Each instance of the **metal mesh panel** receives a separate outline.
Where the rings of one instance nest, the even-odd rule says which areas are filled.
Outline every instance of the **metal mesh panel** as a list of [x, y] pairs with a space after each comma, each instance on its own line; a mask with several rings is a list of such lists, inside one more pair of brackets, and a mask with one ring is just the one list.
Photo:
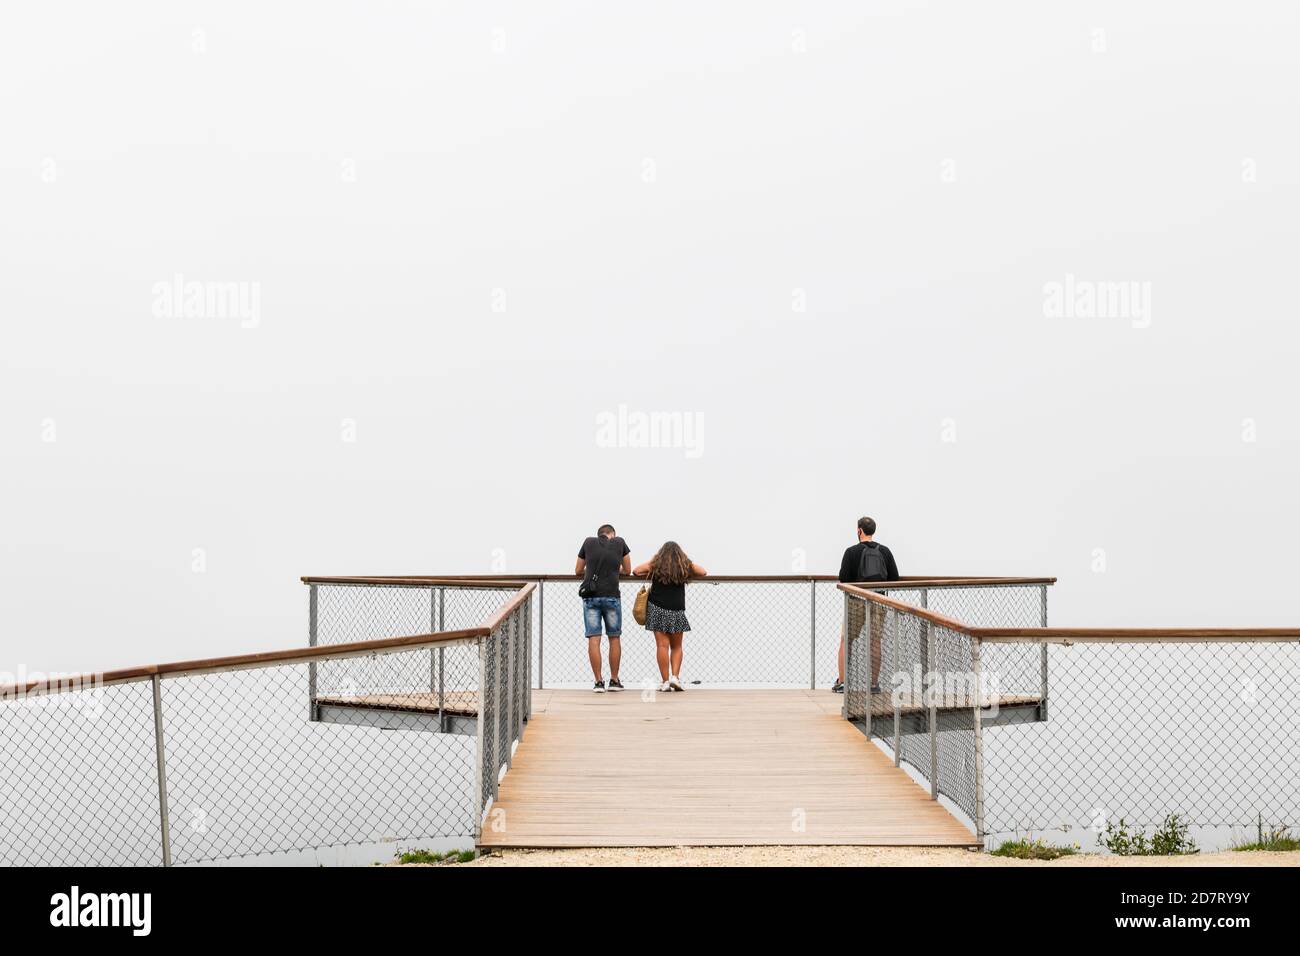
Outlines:
[[[162, 683], [170, 825], [173, 862], [198, 862], [297, 849], [431, 837], [474, 837], [472, 737], [419, 731], [418, 715], [403, 712], [400, 693], [384, 698], [386, 721], [398, 730], [307, 720], [303, 702], [308, 692], [308, 665], [301, 664], [166, 679]], [[393, 674], [427, 668], [427, 650], [390, 654]]]
[[480, 815], [485, 811], [496, 794], [497, 773], [500, 765], [498, 739], [496, 731], [497, 708], [495, 694], [490, 689], [496, 686], [498, 675], [497, 660], [499, 656], [500, 634], [499, 628], [481, 643], [483, 677], [483, 687], [487, 691], [480, 702], [478, 736], [481, 746], [480, 773]]
[[933, 624], [918, 617], [846, 593], [843, 604], [850, 638], [846, 651], [846, 716], [918, 779], [961, 811], [974, 830], [978, 812], [973, 709], [979, 699], [970, 639], [960, 633]]
[[1179, 813], [1204, 848], [1220, 847], [1244, 836], [1254, 839], [1257, 825], [1300, 827], [1300, 711], [1296, 706], [1296, 687], [1300, 685], [1300, 646], [1293, 642], [1167, 642], [1050, 644], [1047, 651], [1048, 697], [1046, 721], [988, 728], [984, 731], [986, 828], [993, 842], [1015, 835], [1053, 831], [1070, 835], [1088, 849], [1096, 849], [1095, 833], [1122, 818], [1131, 826], [1156, 827], [1168, 814]]
[[[320, 646], [463, 629], [480, 626], [514, 590], [423, 586], [366, 585], [316, 585], [315, 643]], [[427, 650], [423, 659], [416, 655], [387, 656], [323, 661], [316, 667], [316, 690], [319, 695], [349, 698], [374, 694], [391, 694], [467, 692], [477, 688], [477, 656], [473, 647], [453, 646]]]
[[152, 684], [141, 682], [0, 701], [0, 819], [0, 863], [5, 866], [82, 864], [115, 866], [159, 864], [162, 858], [152, 692]]
[[[688, 585], [686, 603], [691, 629], [684, 641], [683, 679], [711, 686], [809, 686], [811, 673], [812, 595], [810, 582], [710, 582], [706, 579]], [[583, 623], [582, 601], [577, 592], [578, 583], [552, 582], [545, 585], [545, 639], [543, 675], [545, 687], [589, 687], [592, 678]], [[629, 687], [659, 682], [653, 633], [633, 621], [632, 608], [642, 583], [627, 580], [621, 584], [623, 623], [621, 678]]]

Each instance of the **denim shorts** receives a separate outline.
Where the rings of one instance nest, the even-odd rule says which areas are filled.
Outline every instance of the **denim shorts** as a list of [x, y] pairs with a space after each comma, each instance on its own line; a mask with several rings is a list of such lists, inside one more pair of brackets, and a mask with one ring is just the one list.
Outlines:
[[617, 597], [595, 597], [583, 599], [585, 633], [588, 638], [601, 636], [602, 632], [602, 621], [604, 626], [604, 633], [612, 637], [621, 636], [621, 599]]

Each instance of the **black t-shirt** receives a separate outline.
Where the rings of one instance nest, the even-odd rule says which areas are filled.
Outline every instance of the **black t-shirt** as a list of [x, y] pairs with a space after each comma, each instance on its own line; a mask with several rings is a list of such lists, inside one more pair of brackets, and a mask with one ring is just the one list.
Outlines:
[[584, 584], [590, 587], [589, 597], [620, 597], [619, 573], [624, 556], [630, 554], [630, 549], [621, 537], [616, 536], [611, 538], [595, 537], [586, 538], [578, 553], [578, 558], [585, 559]]
[[664, 610], [685, 611], [685, 584], [670, 584], [653, 581], [648, 596], [649, 602]]
[[893, 555], [887, 547], [874, 542], [861, 542], [846, 549], [843, 556], [839, 573], [839, 581], [843, 583], [856, 583], [858, 579], [859, 568], [863, 549], [870, 547], [878, 548], [883, 554], [885, 561], [887, 573], [886, 580], [893, 581], [898, 580], [900, 576]]

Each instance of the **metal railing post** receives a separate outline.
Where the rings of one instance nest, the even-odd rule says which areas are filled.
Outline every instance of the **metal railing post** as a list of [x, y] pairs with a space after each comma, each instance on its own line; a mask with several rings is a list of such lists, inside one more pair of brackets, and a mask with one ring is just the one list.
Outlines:
[[544, 581], [539, 580], [537, 589], [538, 597], [538, 643], [537, 658], [538, 664], [537, 685], [538, 689], [544, 688], [543, 646], [544, 642]]
[[[309, 588], [309, 647], [315, 647], [318, 643], [318, 599], [317, 586], [313, 584]], [[308, 689], [309, 721], [316, 721], [317, 672], [317, 666], [314, 661], [308, 664]]]
[[[443, 733], [447, 731], [447, 720], [445, 704], [445, 648], [440, 646], [437, 650], [438, 672], [438, 684], [437, 688], [438, 698], [439, 728]], [[436, 629], [440, 634], [445, 628], [445, 588], [438, 588]]]
[[478, 675], [479, 703], [476, 724], [476, 745], [474, 795], [474, 836], [476, 845], [481, 841], [482, 827], [484, 812], [483, 772], [485, 765], [485, 722], [483, 718], [483, 701], [487, 698], [486, 675], [486, 647], [487, 639], [480, 637], [476, 644], [479, 664]]
[[514, 697], [516, 657], [516, 643], [518, 627], [518, 609], [507, 618], [504, 626], [508, 631], [509, 636], [506, 643], [506, 675], [507, 679], [505, 715], [506, 719], [505, 764], [508, 769], [512, 764], [512, 757], [514, 733]]
[[[896, 681], [890, 681], [894, 686], [892, 694], [894, 698], [894, 733], [893, 738], [894, 762], [895, 768], [901, 765], [901, 700]], [[886, 624], [892, 619], [893, 623], [892, 629], [891, 658], [895, 674], [897, 674], [900, 662], [899, 651], [899, 636], [900, 624], [897, 613], [893, 611], [887, 611], [885, 617]], [[882, 646], [884, 636], [882, 633]]]
[[515, 719], [512, 730], [517, 740], [521, 741], [527, 691], [527, 669], [526, 660], [529, 648], [526, 642], [527, 619], [532, 610], [526, 600], [519, 608], [515, 639], [515, 691], [518, 695], [518, 701], [515, 711]]
[[528, 597], [526, 604], [527, 612], [524, 617], [525, 625], [524, 650], [525, 677], [522, 689], [524, 697], [524, 708], [523, 719], [526, 723], [531, 719], [532, 693], [531, 671], [532, 665], [531, 643], [532, 631], [532, 598]]
[[810, 579], [810, 600], [811, 616], [810, 639], [810, 688], [815, 690], [816, 684], [816, 626], [817, 622], [816, 613], [816, 579]]
[[[1040, 644], [1040, 693], [1039, 716], [1041, 721], [1046, 721], [1048, 716], [1048, 645], [1045, 641]], [[1041, 626], [1045, 628], [1048, 626], [1047, 610], [1047, 586], [1043, 584], [1040, 588], [1040, 614]]]
[[984, 770], [981, 705], [983, 701], [983, 684], [980, 660], [980, 638], [971, 637], [971, 649], [975, 696], [972, 712], [974, 757], [975, 822], [977, 842], [983, 845], [985, 838], [984, 805]]
[[[937, 704], [934, 685], [936, 678], [936, 656], [931, 626], [928, 621], [922, 621], [925, 651], [925, 673], [923, 677], [923, 690], [928, 702], [928, 726], [930, 738], [930, 766], [931, 800], [937, 800], [939, 791], [938, 780], [938, 737]], [[923, 608], [928, 608], [928, 590], [922, 589], [920, 596], [920, 603]]]
[[[852, 650], [852, 642], [849, 638], [848, 632], [849, 612], [849, 602], [854, 599], [847, 592], [843, 592], [843, 604], [841, 642], [841, 646], [843, 650], [843, 692], [842, 713], [845, 720], [849, 719], [849, 703], [850, 689], [849, 680], [851, 673], [850, 667]], [[865, 717], [865, 727], [868, 738], [870, 738], [870, 709], [868, 705]]]
[[491, 769], [491, 789], [494, 800], [499, 796], [499, 787], [500, 769], [502, 761], [500, 752], [502, 733], [502, 689], [504, 665], [503, 641], [505, 625], [499, 625], [494, 650], [494, 729], [494, 764]]
[[[431, 647], [429, 651], [429, 688], [431, 694], [437, 691], [437, 666], [437, 648]], [[429, 627], [430, 633], [436, 633], [440, 630], [437, 625], [436, 589], [430, 589]]]
[[171, 867], [171, 853], [165, 763], [165, 751], [160, 684], [160, 677], [155, 674], [152, 679], [156, 758], [162, 846], [162, 863], [164, 867]]

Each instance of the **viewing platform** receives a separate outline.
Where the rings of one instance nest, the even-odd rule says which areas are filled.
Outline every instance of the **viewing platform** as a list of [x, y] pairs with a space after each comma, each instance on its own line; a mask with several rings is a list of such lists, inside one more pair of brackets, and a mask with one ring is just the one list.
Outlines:
[[[1107, 794], [1106, 817], [1149, 829], [1176, 812], [1211, 847], [1259, 825], [1300, 825], [1300, 797], [1293, 770], [1300, 761], [1300, 628], [1048, 628], [1049, 578], [916, 578], [851, 586], [822, 575], [718, 575], [689, 583], [683, 692], [660, 692], [653, 637], [629, 620], [622, 639], [622, 693], [594, 694], [574, 575], [515, 576], [308, 577], [307, 646], [45, 679], [0, 688], [0, 757], [8, 771], [0, 792], [0, 861], [7, 865], [174, 865], [256, 858], [305, 863], [346, 847], [349, 861], [382, 861], [398, 846], [561, 847], [824, 845], [985, 847], [1027, 833], [1086, 835], [1097, 822], [1097, 794]], [[844, 630], [844, 693], [832, 694]], [[626, 579], [622, 598], [629, 609], [641, 582]]]

